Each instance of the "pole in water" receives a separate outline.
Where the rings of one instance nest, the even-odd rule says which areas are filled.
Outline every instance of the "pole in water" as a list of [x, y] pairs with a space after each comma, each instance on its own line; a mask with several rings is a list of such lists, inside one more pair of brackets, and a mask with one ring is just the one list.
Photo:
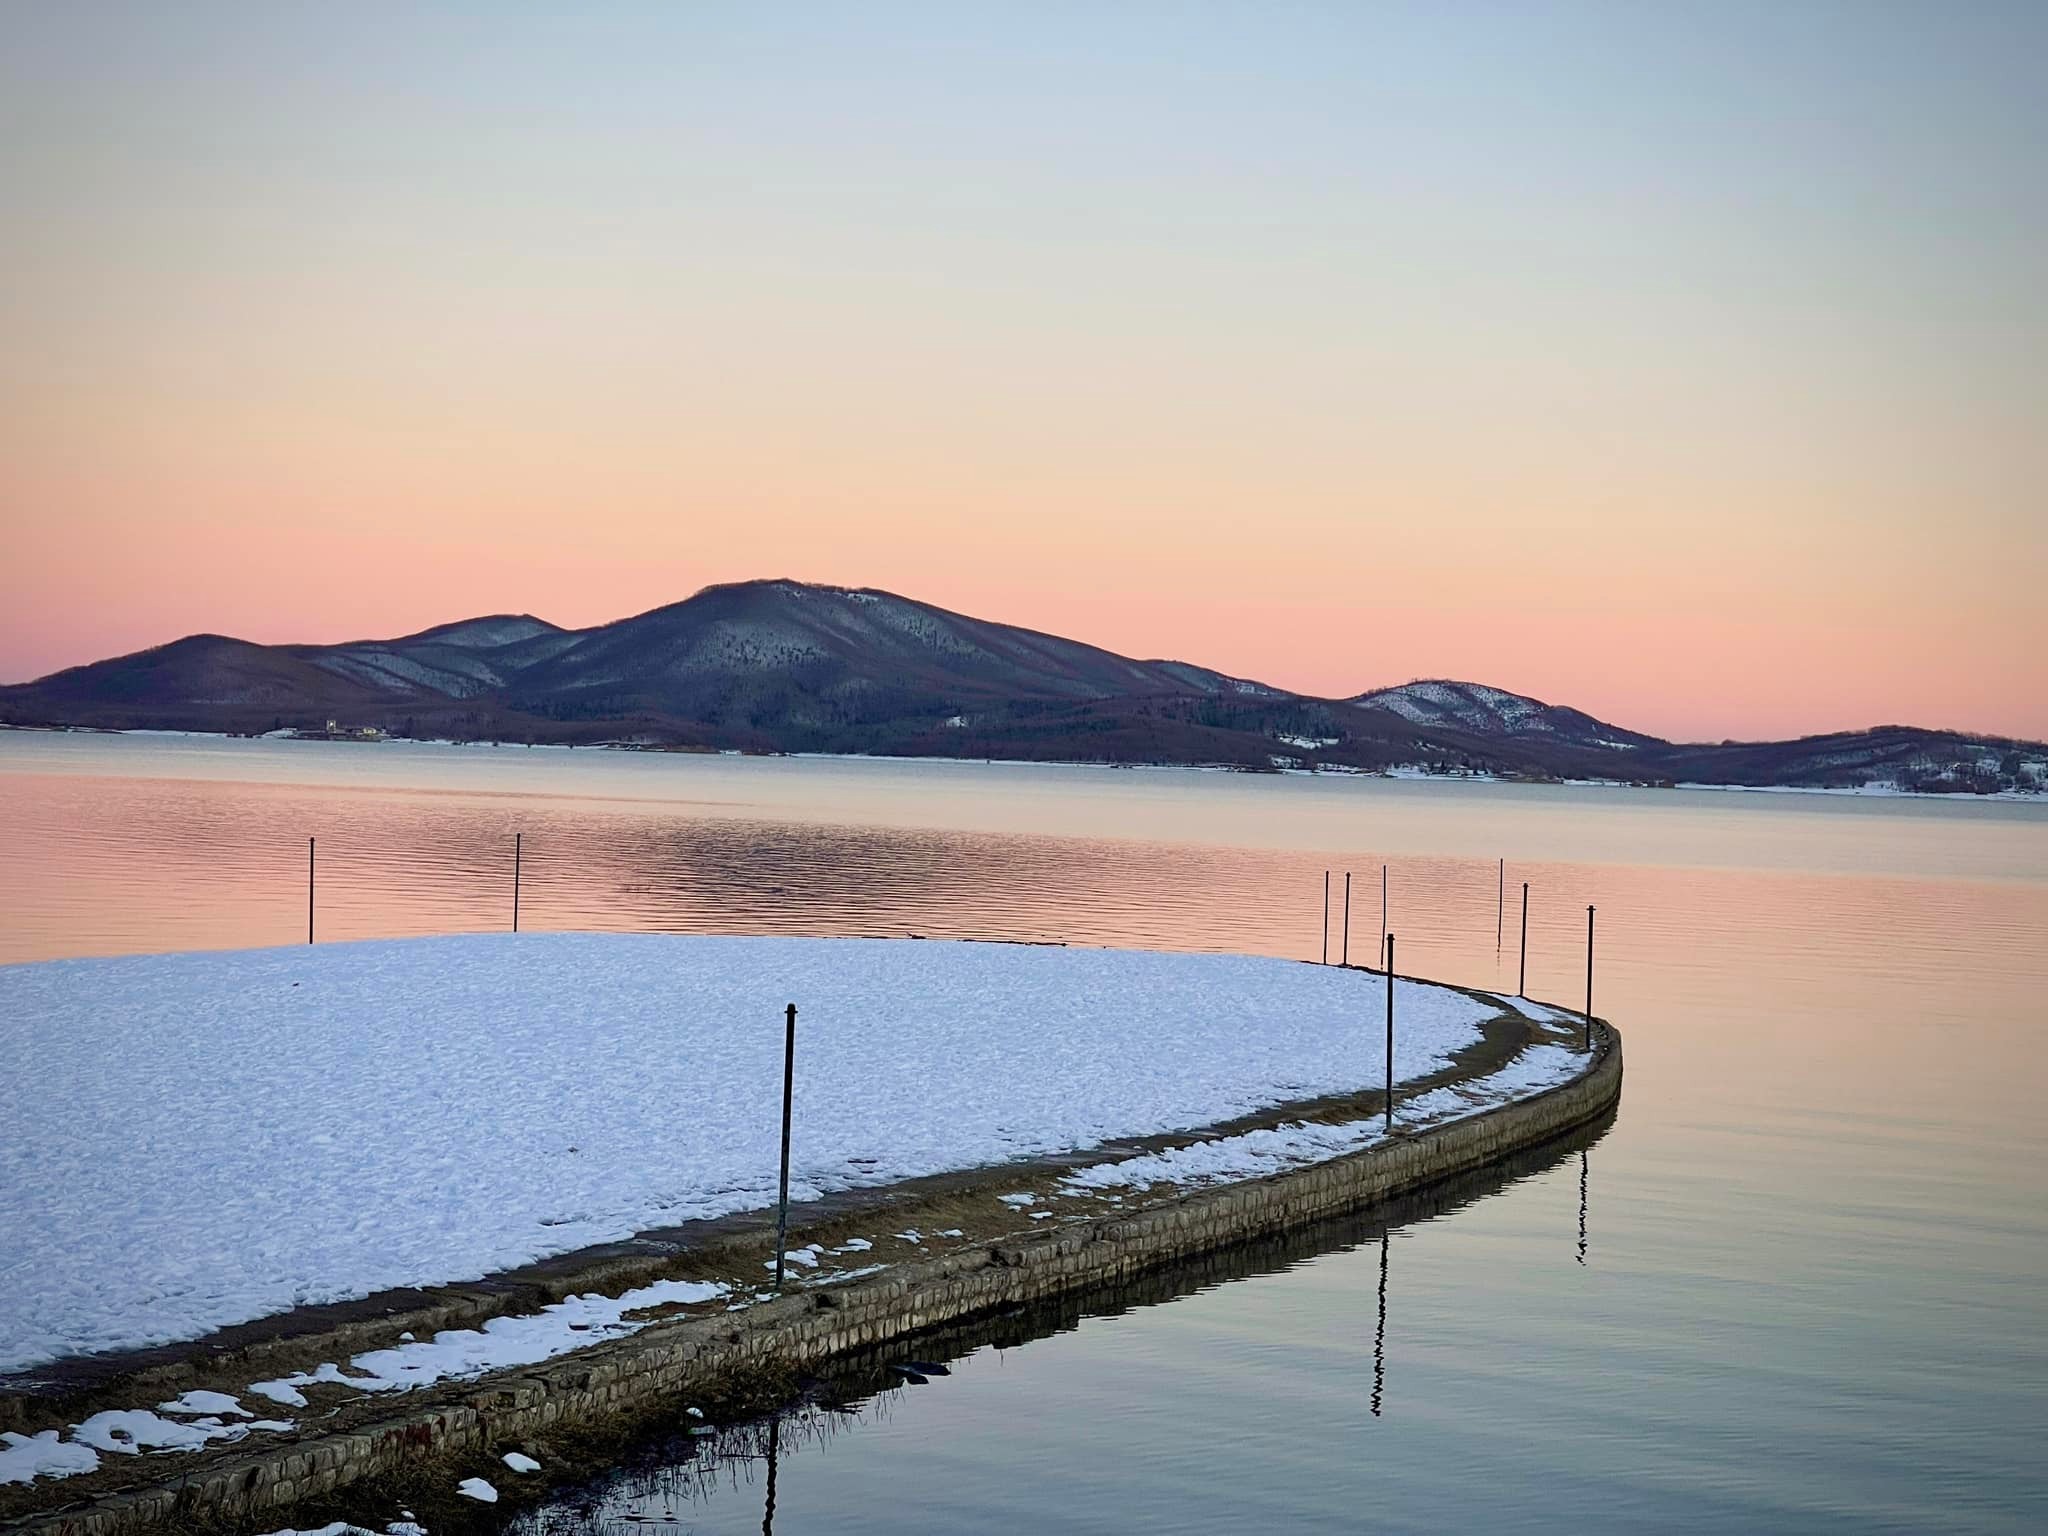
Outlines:
[[522, 834], [515, 832], [515, 874], [512, 913], [512, 931], [516, 933], [519, 929]]
[[1529, 882], [1522, 882], [1522, 901], [1520, 955], [1517, 997], [1526, 997], [1526, 962]]
[[1504, 929], [1504, 857], [1499, 860], [1497, 896], [1497, 954], [1502, 946]]
[[1330, 900], [1330, 871], [1326, 870], [1323, 891], [1321, 964], [1327, 965], [1327, 936]]
[[1382, 943], [1381, 948], [1383, 960], [1391, 977], [1391, 951], [1388, 941], [1389, 936], [1388, 929], [1389, 916], [1388, 907], [1388, 867], [1383, 862], [1382, 873]]
[[1585, 1025], [1585, 1048], [1590, 1052], [1591, 1044], [1591, 1035], [1593, 991], [1594, 923], [1595, 907], [1588, 904], [1588, 926]]
[[1385, 943], [1386, 982], [1385, 1083], [1385, 1123], [1387, 1131], [1391, 1131], [1393, 1103], [1394, 995], [1395, 976], [1393, 959], [1394, 951], [1394, 935], [1388, 932]]
[[308, 913], [307, 944], [312, 945], [314, 941], [314, 891], [315, 869], [315, 839], [309, 836], [308, 861]]
[[1347, 871], [1345, 880], [1342, 928], [1342, 945], [1340, 953], [1340, 965], [1348, 965], [1348, 937], [1351, 883], [1351, 874]]
[[791, 1002], [786, 1009], [785, 1066], [783, 1089], [780, 1175], [774, 1280], [775, 1289], [779, 1293], [784, 1285], [793, 1084], [793, 1064], [797, 1007]]

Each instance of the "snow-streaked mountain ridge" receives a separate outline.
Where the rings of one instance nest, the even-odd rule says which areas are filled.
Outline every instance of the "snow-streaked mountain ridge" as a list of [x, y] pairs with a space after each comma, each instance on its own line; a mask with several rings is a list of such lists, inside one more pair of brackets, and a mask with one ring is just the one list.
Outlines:
[[1660, 739], [1604, 722], [1581, 711], [1482, 684], [1444, 679], [1427, 679], [1370, 691], [1353, 697], [1349, 702], [1367, 708], [1386, 710], [1416, 726], [1446, 728], [1490, 738], [1537, 736], [1576, 746], [1623, 751], [1667, 744]]
[[642, 748], [1219, 765], [1261, 771], [1407, 772], [1520, 779], [2033, 793], [2048, 782], [2048, 745], [1897, 726], [1785, 742], [1678, 744], [1499, 687], [1449, 679], [1422, 679], [1341, 699], [1308, 697], [1182, 660], [1142, 660], [1058, 635], [971, 616], [886, 591], [776, 579], [712, 585], [681, 601], [587, 629], [563, 629], [529, 614], [485, 614], [391, 639], [269, 646], [206, 633], [0, 689], [0, 725], [257, 732], [292, 730], [357, 739], [412, 737], [621, 745]]

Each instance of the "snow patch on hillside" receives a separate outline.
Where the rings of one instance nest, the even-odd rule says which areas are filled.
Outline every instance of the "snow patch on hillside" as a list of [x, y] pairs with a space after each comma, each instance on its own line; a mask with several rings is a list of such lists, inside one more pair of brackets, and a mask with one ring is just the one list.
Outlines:
[[405, 689], [409, 683], [457, 698], [471, 697], [503, 681], [470, 657], [468, 668], [458, 671], [426, 664], [400, 653], [380, 650], [354, 650], [317, 658], [316, 664], [375, 685]]
[[1549, 734], [1556, 732], [1546, 706], [1532, 699], [1482, 685], [1423, 680], [1362, 695], [1355, 701], [1368, 706], [1386, 709], [1417, 725], [1453, 725], [1490, 735], [1527, 731]]
[[555, 632], [553, 626], [529, 616], [500, 616], [458, 622], [417, 637], [414, 643], [432, 644], [473, 649], [490, 649], [517, 643], [541, 635]]

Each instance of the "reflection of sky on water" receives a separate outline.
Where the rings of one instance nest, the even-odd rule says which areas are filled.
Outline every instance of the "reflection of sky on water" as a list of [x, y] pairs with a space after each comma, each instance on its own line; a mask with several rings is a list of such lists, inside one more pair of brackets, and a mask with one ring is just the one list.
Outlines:
[[[966, 935], [1318, 955], [1324, 870], [1356, 870], [1352, 935], [1378, 939], [1377, 866], [1385, 857], [1403, 970], [1512, 990], [1520, 881], [1530, 880], [1529, 993], [1569, 1003], [1583, 993], [1585, 905], [1599, 905], [1599, 1007], [1624, 1029], [1629, 1072], [1620, 1118], [1588, 1165], [1572, 1158], [1456, 1213], [1247, 1282], [1191, 1294], [982, 1357], [829, 1442], [781, 1457], [777, 1520], [785, 1530], [1555, 1528], [2024, 1530], [2048, 1523], [2035, 1446], [2048, 1416], [2048, 1056], [2041, 1037], [2048, 969], [2048, 816], [2038, 809], [953, 766], [652, 760], [557, 753], [195, 746], [0, 736], [0, 958], [302, 941], [305, 837], [321, 839], [321, 935], [337, 938], [508, 926], [512, 834], [525, 836], [524, 927]], [[712, 1498], [695, 1508], [703, 1531], [758, 1527], [759, 1500]], [[1376, 1328], [1381, 1259], [1389, 1261], [1387, 1327]], [[1497, 942], [1500, 857], [1511, 904]]]

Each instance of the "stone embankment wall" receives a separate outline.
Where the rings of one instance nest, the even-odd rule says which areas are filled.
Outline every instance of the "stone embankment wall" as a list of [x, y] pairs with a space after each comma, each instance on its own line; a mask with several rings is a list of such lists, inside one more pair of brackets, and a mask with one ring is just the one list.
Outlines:
[[282, 1513], [300, 1500], [335, 1493], [362, 1479], [392, 1475], [435, 1458], [546, 1439], [551, 1430], [587, 1427], [751, 1373], [784, 1373], [984, 1312], [1124, 1279], [1175, 1260], [1358, 1209], [1479, 1168], [1551, 1141], [1607, 1113], [1618, 1102], [1622, 1073], [1620, 1041], [1610, 1026], [1597, 1025], [1587, 1071], [1566, 1085], [1460, 1120], [1402, 1137], [1370, 1150], [1295, 1171], [1186, 1195], [1156, 1207], [1032, 1231], [923, 1262], [895, 1264], [870, 1280], [787, 1296], [733, 1313], [683, 1318], [519, 1372], [493, 1377], [353, 1432], [250, 1452], [182, 1478], [165, 1466], [166, 1484], [16, 1521], [14, 1529], [42, 1536], [128, 1536], [173, 1525], [283, 1524]]

